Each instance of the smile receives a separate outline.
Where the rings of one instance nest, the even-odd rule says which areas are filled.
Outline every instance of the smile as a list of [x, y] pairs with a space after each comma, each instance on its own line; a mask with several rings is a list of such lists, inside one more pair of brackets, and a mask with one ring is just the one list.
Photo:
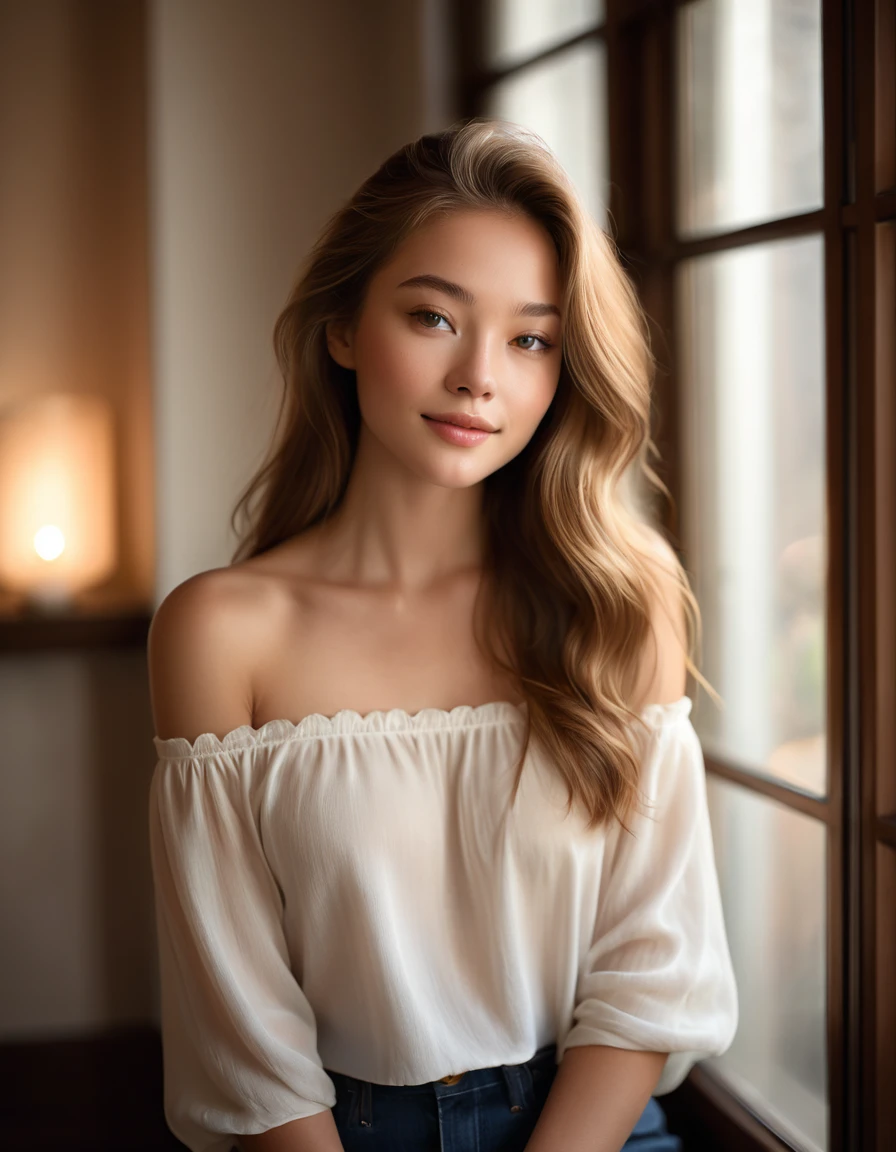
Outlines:
[[479, 444], [494, 434], [485, 430], [464, 428], [457, 425], [423, 416], [425, 420], [435, 433], [448, 442], [464, 446], [470, 446]]

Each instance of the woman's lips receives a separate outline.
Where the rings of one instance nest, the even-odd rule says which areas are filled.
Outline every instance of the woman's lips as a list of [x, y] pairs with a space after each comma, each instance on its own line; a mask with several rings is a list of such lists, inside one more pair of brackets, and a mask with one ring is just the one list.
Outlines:
[[436, 433], [448, 442], [465, 446], [476, 445], [494, 434], [480, 429], [468, 429], [443, 421], [435, 420], [429, 417], [423, 417]]

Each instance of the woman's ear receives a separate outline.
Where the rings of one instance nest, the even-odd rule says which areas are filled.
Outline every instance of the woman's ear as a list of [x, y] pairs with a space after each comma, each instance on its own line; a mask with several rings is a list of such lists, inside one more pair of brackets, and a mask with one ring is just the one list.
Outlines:
[[348, 369], [355, 369], [354, 349], [352, 335], [346, 322], [340, 322], [331, 320], [326, 323], [326, 336], [328, 351], [337, 364]]

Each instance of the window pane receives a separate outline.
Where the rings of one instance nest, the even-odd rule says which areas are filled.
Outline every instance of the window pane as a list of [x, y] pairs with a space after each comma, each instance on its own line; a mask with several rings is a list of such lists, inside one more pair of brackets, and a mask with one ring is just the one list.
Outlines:
[[604, 0], [492, 0], [486, 6], [485, 63], [488, 67], [503, 68], [556, 45], [599, 24], [604, 18]]
[[556, 154], [572, 179], [585, 205], [601, 226], [605, 228], [608, 191], [607, 111], [605, 46], [599, 41], [586, 41], [547, 60], [520, 71], [492, 87], [488, 94], [485, 113], [521, 124], [537, 132]]
[[707, 753], [822, 795], [826, 789], [826, 614], [825, 413], [823, 304], [823, 242], [815, 235], [698, 257], [681, 266], [678, 284], [682, 348], [681, 378], [684, 443], [682, 510], [682, 542], [703, 617], [703, 673], [725, 702], [718, 707], [705, 692], [698, 692], [693, 719]]
[[711, 820], [728, 937], [739, 991], [740, 1021], [734, 1043], [726, 1054], [706, 1062], [751, 1108], [798, 1147], [826, 1152], [828, 1119], [826, 1041], [825, 889], [826, 849], [824, 825], [771, 800], [711, 776], [707, 780]]
[[821, 207], [823, 198], [821, 0], [696, 0], [678, 10], [679, 88], [678, 92], [679, 150], [678, 226], [683, 234], [709, 233]]

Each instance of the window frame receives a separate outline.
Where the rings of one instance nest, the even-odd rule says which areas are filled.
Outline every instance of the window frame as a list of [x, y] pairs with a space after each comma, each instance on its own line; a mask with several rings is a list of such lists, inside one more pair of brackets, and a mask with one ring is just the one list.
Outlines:
[[[455, 107], [462, 118], [483, 114], [485, 92], [498, 81], [590, 37], [604, 40], [607, 48], [610, 214], [616, 243], [646, 309], [657, 363], [655, 439], [662, 455], [660, 473], [674, 498], [664, 526], [675, 542], [682, 489], [682, 435], [676, 354], [675, 268], [690, 257], [813, 232], [823, 236], [825, 326], [827, 570], [827, 796], [819, 796], [707, 755], [707, 772], [823, 822], [827, 830], [827, 1001], [829, 1152], [883, 1152], [896, 1146], [896, 990], [890, 973], [896, 972], [896, 456], [896, 80], [896, 0], [822, 0], [824, 179], [822, 208], [704, 237], [682, 238], [676, 234], [676, 14], [692, 0], [606, 0], [605, 21], [504, 70], [480, 67], [487, 0], [453, 0], [457, 35]], [[708, 1068], [697, 1066], [680, 1088], [662, 1099], [672, 1124], [692, 1148], [779, 1152], [794, 1147], [747, 1107]]]

